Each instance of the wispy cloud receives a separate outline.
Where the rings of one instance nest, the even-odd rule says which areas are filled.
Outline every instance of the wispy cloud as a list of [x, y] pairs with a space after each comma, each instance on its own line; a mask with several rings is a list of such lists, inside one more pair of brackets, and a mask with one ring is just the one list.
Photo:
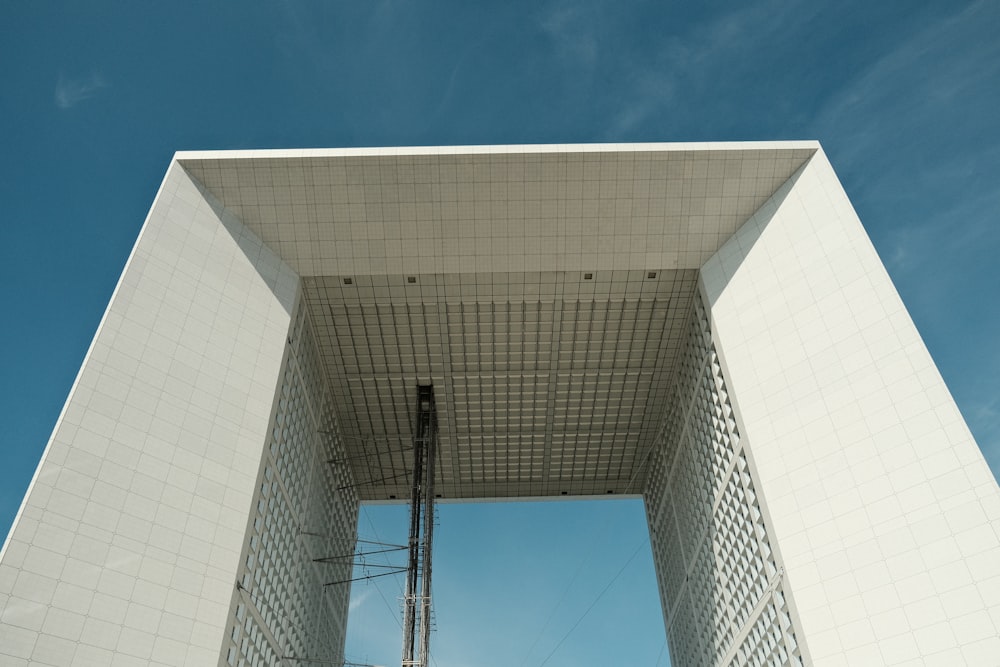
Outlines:
[[591, 66], [597, 59], [599, 54], [596, 26], [600, 23], [594, 19], [595, 9], [586, 3], [571, 3], [560, 2], [550, 7], [540, 16], [538, 23], [543, 32], [549, 36], [560, 58], [570, 61], [575, 65]]
[[982, 401], [972, 403], [972, 413], [971, 417], [981, 424], [980, 433], [987, 437], [978, 443], [985, 450], [989, 450], [987, 454], [992, 454], [992, 459], [988, 458], [988, 462], [995, 467], [997, 472], [1000, 473], [1000, 397], [994, 396], [985, 396]]
[[353, 612], [361, 606], [372, 594], [372, 589], [368, 588], [358, 595], [352, 597], [349, 603], [349, 611]]
[[699, 76], [720, 74], [723, 69], [731, 68], [746, 60], [753, 51], [759, 49], [761, 44], [791, 34], [799, 34], [806, 25], [815, 18], [819, 11], [817, 7], [807, 2], [798, 1], [769, 0], [738, 7], [715, 16], [707, 22], [696, 24], [682, 34], [667, 40], [663, 55], [677, 66], [678, 70], [696, 72]]
[[109, 87], [108, 83], [99, 73], [95, 72], [83, 77], [69, 78], [61, 74], [56, 84], [54, 95], [55, 102], [58, 107], [64, 109], [69, 109], [83, 101], [95, 96], [103, 89]]
[[680, 115], [687, 117], [689, 108], [709, 108], [717, 103], [717, 87], [725, 85], [735, 90], [744, 83], [733, 75], [743, 63], [749, 62], [762, 43], [780, 42], [786, 35], [804, 33], [819, 11], [808, 2], [768, 1], [739, 7], [664, 38], [658, 50], [651, 53], [636, 52], [628, 54], [627, 76], [621, 91], [621, 103], [618, 110], [610, 119], [607, 140], [621, 139], [649, 129], [651, 123], [662, 124], [662, 119]]
[[[930, 211], [921, 219], [909, 219], [886, 233], [888, 256], [884, 258], [889, 267], [897, 278], [909, 277], [908, 272], [918, 273], [926, 271], [925, 261], [932, 257], [949, 266], [960, 266], [969, 261], [970, 254], [985, 252], [989, 249], [999, 248], [996, 233], [1000, 203], [1000, 186], [989, 190], [976, 192], [966, 200], [944, 202]], [[959, 179], [966, 169], [960, 160], [942, 160], [940, 168], [926, 170], [931, 174], [923, 179], [929, 182]], [[991, 159], [1000, 161], [1000, 146], [977, 155], [976, 166]]]
[[1000, 76], [1000, 42], [983, 38], [983, 26], [988, 24], [989, 7], [986, 3], [976, 2], [945, 18], [914, 32], [871, 63], [830, 98], [812, 125], [815, 134], [824, 136], [851, 137], [851, 141], [841, 141], [837, 158], [838, 168], [844, 170], [871, 159], [873, 147], [893, 143], [912, 151], [909, 138], [923, 136], [932, 140], [946, 133], [944, 123], [956, 120], [951, 115], [954, 110], [969, 106], [958, 101], [981, 93], [981, 87]]
[[611, 118], [608, 138], [617, 139], [628, 137], [651, 118], [667, 109], [677, 102], [676, 96], [677, 80], [671, 75], [649, 70], [638, 72], [631, 84], [626, 103], [621, 105]]

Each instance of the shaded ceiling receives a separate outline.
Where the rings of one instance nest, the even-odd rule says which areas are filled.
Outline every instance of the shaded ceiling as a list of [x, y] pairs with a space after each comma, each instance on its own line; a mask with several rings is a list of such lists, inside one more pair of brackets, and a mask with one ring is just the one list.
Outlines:
[[303, 291], [361, 498], [369, 501], [408, 498], [409, 450], [417, 382], [435, 384], [440, 433], [436, 491], [447, 499], [633, 494], [643, 490], [645, 457], [660, 425], [697, 285], [697, 269], [816, 151], [815, 143], [558, 146], [340, 150], [178, 154], [179, 163], [218, 201], [301, 275]]

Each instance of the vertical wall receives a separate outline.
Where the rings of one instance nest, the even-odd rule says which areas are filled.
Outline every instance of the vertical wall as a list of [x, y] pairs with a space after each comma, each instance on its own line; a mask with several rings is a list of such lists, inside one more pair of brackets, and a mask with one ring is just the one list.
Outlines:
[[257, 487], [229, 612], [229, 630], [222, 647], [219, 665], [276, 665], [285, 660], [314, 664], [342, 665], [345, 643], [358, 509], [358, 500], [337, 421], [332, 410], [332, 394], [321, 364], [314, 334], [304, 303], [300, 303], [294, 318], [277, 394], [272, 429], [261, 461]]
[[762, 666], [803, 665], [803, 656], [786, 593], [782, 565], [772, 547], [761, 499], [757, 496], [755, 476], [746, 453], [713, 340], [707, 312], [699, 296], [695, 302], [679, 372], [650, 465], [644, 497], [672, 664]]
[[215, 663], [228, 626], [227, 615], [252, 502], [299, 283], [297, 276], [235, 219], [207, 200], [176, 162], [168, 172], [50, 440], [0, 560], [0, 662], [5, 665], [170, 665]]
[[752, 455], [773, 543], [784, 566], [809, 655], [816, 665], [905, 664], [912, 665], [995, 664], [1000, 651], [1000, 491], [826, 158], [820, 150], [704, 267], [701, 275], [710, 310], [711, 327], [744, 445]]

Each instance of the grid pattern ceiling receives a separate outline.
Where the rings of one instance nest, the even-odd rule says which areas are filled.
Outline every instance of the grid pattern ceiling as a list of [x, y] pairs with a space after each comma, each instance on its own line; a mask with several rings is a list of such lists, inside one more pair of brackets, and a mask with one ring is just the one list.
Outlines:
[[663, 411], [700, 268], [818, 148], [814, 141], [748, 144], [640, 144], [211, 152], [177, 154], [178, 162], [199, 184], [210, 203], [234, 215], [302, 277], [304, 292], [360, 495], [366, 501], [408, 497], [409, 445], [417, 383], [434, 383], [440, 430], [437, 490], [444, 498], [468, 498], [635, 493], [642, 488], [645, 457]]
[[304, 279], [305, 295], [333, 391], [336, 411], [352, 452], [350, 459], [363, 500], [407, 498], [411, 436], [417, 383], [434, 383], [440, 430], [436, 491], [446, 498], [459, 498], [637, 493], [642, 487], [644, 462], [661, 414], [667, 381], [688, 319], [696, 282], [695, 270], [585, 274], [549, 272], [516, 275], [470, 274], [421, 275], [411, 284], [409, 276], [352, 276], [348, 286], [342, 276]]
[[442, 148], [336, 151], [269, 151], [181, 154], [177, 160], [204, 188], [301, 276], [546, 271], [697, 269], [817, 150], [814, 143], [777, 142], [765, 144], [709, 145], [614, 145]]

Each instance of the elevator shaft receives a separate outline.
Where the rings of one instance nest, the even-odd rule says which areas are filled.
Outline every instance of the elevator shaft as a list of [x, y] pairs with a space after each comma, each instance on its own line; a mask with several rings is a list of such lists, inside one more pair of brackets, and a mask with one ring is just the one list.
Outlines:
[[403, 644], [402, 667], [428, 667], [431, 614], [431, 566], [434, 514], [434, 475], [437, 435], [437, 417], [432, 385], [418, 385], [413, 447], [413, 459], [406, 587], [404, 594]]

